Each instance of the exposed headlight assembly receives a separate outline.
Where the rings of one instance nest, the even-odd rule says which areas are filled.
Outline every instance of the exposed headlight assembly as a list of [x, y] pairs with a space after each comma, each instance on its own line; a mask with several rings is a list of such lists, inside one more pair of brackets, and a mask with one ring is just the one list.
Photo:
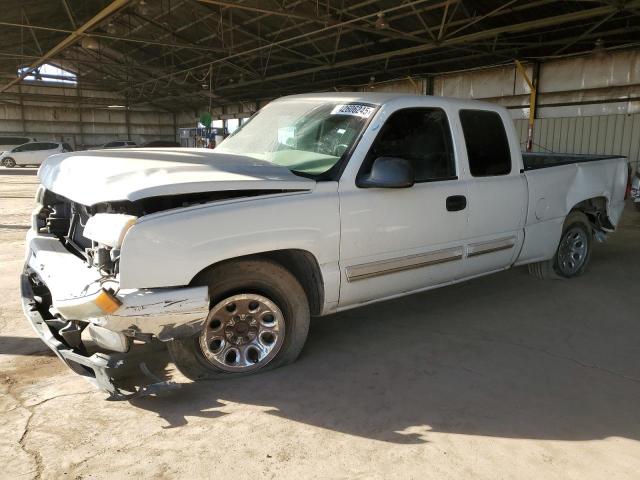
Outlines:
[[85, 237], [99, 243], [116, 249], [120, 248], [127, 232], [137, 221], [137, 217], [132, 215], [111, 213], [98, 213], [87, 220], [83, 233]]

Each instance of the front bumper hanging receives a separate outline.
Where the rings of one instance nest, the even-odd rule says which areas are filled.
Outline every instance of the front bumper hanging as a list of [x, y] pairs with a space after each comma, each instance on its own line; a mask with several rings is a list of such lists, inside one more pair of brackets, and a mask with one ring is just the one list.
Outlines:
[[135, 346], [126, 353], [111, 353], [97, 352], [90, 355], [68, 345], [62, 337], [54, 332], [43, 317], [38, 308], [28, 274], [22, 274], [21, 279], [22, 305], [25, 314], [33, 329], [47, 346], [70, 368], [75, 372], [83, 376], [100, 389], [108, 393], [110, 399], [119, 400], [124, 400], [180, 387], [176, 383], [162, 380], [151, 372], [147, 364], [150, 359], [157, 360], [166, 356], [166, 349], [162, 343], [157, 341]]

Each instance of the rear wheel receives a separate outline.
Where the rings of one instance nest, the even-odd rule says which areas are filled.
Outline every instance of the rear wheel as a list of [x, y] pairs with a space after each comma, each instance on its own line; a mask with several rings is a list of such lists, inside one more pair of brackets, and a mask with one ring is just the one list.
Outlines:
[[538, 278], [544, 279], [553, 278], [573, 278], [583, 274], [590, 260], [592, 243], [592, 228], [587, 216], [583, 212], [573, 211], [566, 217], [560, 242], [554, 256], [551, 260], [529, 264], [529, 273]]
[[309, 326], [309, 306], [303, 289], [295, 277], [279, 264], [268, 260], [255, 259], [228, 262], [205, 273], [193, 283], [208, 285], [212, 307], [202, 329], [195, 336], [171, 341], [167, 346], [176, 366], [184, 375], [193, 380], [226, 378], [253, 373], [257, 371], [275, 368], [293, 362], [298, 356], [305, 342]]
[[5, 158], [3, 164], [4, 162], [4, 166], [8, 168], [12, 168], [16, 166], [15, 160], [14, 159], [9, 157], [10, 158]]

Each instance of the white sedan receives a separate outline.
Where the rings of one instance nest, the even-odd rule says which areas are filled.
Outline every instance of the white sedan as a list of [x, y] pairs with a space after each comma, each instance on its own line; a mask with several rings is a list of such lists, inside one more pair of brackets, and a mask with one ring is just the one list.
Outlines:
[[56, 142], [31, 142], [16, 147], [3, 153], [0, 157], [0, 163], [6, 167], [23, 166], [32, 165], [37, 166], [41, 165], [43, 161], [51, 155], [59, 153], [69, 152], [74, 151], [68, 143]]

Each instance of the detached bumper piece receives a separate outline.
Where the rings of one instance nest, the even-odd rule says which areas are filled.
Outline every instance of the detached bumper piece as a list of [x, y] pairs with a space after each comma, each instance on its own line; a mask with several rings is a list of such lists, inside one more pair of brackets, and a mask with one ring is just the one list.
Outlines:
[[151, 372], [149, 366], [151, 361], [156, 366], [165, 366], [169, 362], [165, 346], [157, 340], [142, 344], [133, 343], [127, 353], [111, 353], [97, 352], [90, 354], [86, 349], [81, 339], [82, 328], [78, 323], [54, 318], [43, 309], [42, 298], [33, 291], [40, 288], [26, 272], [21, 277], [22, 304], [25, 315], [35, 331], [45, 344], [65, 363], [75, 372], [83, 376], [100, 389], [108, 393], [111, 400], [125, 400], [179, 388], [179, 384], [163, 380]]

